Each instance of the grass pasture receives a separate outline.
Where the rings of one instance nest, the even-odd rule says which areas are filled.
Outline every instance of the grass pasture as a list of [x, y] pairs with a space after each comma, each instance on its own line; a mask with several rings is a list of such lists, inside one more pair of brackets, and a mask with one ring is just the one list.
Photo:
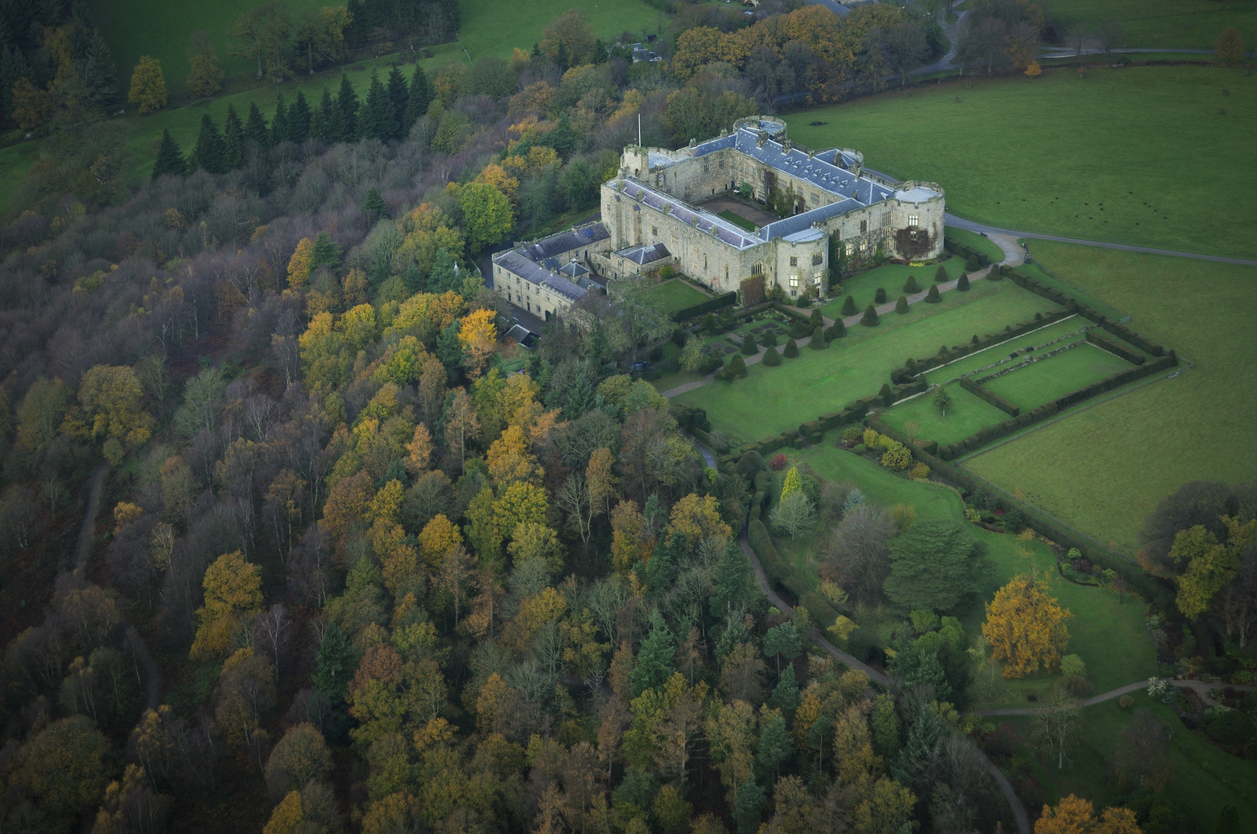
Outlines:
[[[1257, 258], [1257, 240], [1249, 231], [1257, 220], [1257, 204], [1246, 202], [1218, 211], [1218, 195], [1257, 192], [1257, 166], [1241, 162], [1252, 158], [1252, 136], [1257, 133], [1257, 79], [1238, 70], [1215, 67], [1160, 67], [1093, 68], [1083, 80], [1072, 70], [1048, 71], [1038, 78], [977, 79], [867, 98], [835, 106], [806, 110], [787, 116], [791, 138], [813, 148], [850, 147], [863, 151], [869, 166], [903, 178], [938, 182], [946, 191], [949, 212], [1001, 227], [1166, 249]], [[1182, 168], [1184, 160], [1190, 159], [1190, 176]], [[925, 125], [931, 141], [920, 141]]]
[[1212, 50], [1216, 38], [1227, 26], [1234, 26], [1249, 40], [1257, 27], [1257, 2], [1253, 0], [1228, 0], [1224, 4], [1211, 0], [1055, 0], [1050, 8], [1062, 34], [1080, 24], [1093, 30], [1106, 20], [1119, 20], [1122, 24], [1127, 46], [1142, 48], [1199, 48]]
[[672, 314], [684, 308], [707, 301], [710, 297], [685, 281], [678, 279], [674, 279], [669, 281], [661, 282], [651, 290], [651, 294], [660, 300], [668, 312]]
[[984, 236], [961, 228], [949, 226], [945, 228], [945, 237], [967, 247], [978, 251], [986, 255], [992, 263], [1000, 263], [1004, 258], [1004, 253], [999, 246]]
[[1058, 309], [1054, 303], [1021, 289], [1007, 281], [994, 282], [976, 282], [969, 293], [947, 292], [940, 304], [915, 303], [905, 315], [890, 313], [882, 317], [879, 328], [854, 327], [823, 351], [803, 349], [799, 358], [785, 360], [781, 367], [748, 366], [748, 377], [731, 383], [717, 382], [677, 396], [677, 403], [705, 408], [714, 428], [743, 441], [753, 441], [795, 427], [822, 414], [838, 410], [857, 399], [874, 393], [907, 358], [933, 354], [939, 345], [967, 339], [969, 334], [990, 330], [992, 322], [1022, 322], [1037, 313]]
[[1133, 365], [1088, 343], [1084, 343], [1057, 355], [1016, 370], [999, 378], [983, 383], [983, 387], [1020, 407], [1024, 412], [1123, 371], [1133, 369]]
[[1119, 549], [1132, 554], [1141, 523], [1160, 500], [1187, 481], [1202, 479], [1236, 482], [1251, 480], [1257, 470], [1257, 444], [1252, 443], [1252, 427], [1257, 421], [1257, 392], [1250, 379], [1257, 362], [1257, 328], [1252, 327], [1252, 311], [1257, 309], [1257, 268], [1036, 241], [1031, 245], [1036, 260], [1056, 275], [1132, 315], [1131, 328], [1172, 348], [1195, 367], [1182, 369], [1176, 378], [1148, 384], [1079, 411], [1007, 443], [982, 451], [964, 463], [967, 469], [1010, 492], [1021, 487], [1027, 500], [1102, 542], [1114, 542]]

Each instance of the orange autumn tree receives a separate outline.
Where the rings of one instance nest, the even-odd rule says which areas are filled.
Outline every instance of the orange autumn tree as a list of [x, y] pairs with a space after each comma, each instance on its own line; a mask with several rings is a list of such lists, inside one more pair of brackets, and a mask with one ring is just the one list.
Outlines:
[[481, 309], [473, 312], [461, 319], [458, 337], [461, 345], [466, 353], [470, 373], [477, 377], [496, 346], [497, 329], [495, 321], [496, 315], [495, 311], [490, 309]]
[[191, 660], [211, 659], [226, 656], [232, 648], [232, 638], [242, 619], [247, 615], [259, 613], [262, 609], [261, 574], [259, 566], [247, 562], [239, 550], [220, 556], [206, 571], [203, 581], [205, 604], [197, 613], [200, 624], [190, 651]]
[[1108, 807], [1096, 819], [1092, 803], [1071, 794], [1063, 798], [1055, 807], [1045, 805], [1041, 816], [1035, 823], [1034, 834], [1142, 834], [1142, 829], [1138, 826], [1135, 815], [1130, 809], [1122, 807]]
[[986, 605], [987, 618], [982, 627], [982, 632], [992, 647], [995, 659], [1004, 662], [1002, 676], [1007, 679], [1022, 678], [1037, 671], [1041, 667], [1053, 671], [1057, 669], [1069, 638], [1065, 623], [1072, 615], [1059, 607], [1056, 600], [1046, 593], [1050, 578], [1045, 574], [1041, 577], [1026, 575], [1017, 576], [997, 592], [993, 600]]

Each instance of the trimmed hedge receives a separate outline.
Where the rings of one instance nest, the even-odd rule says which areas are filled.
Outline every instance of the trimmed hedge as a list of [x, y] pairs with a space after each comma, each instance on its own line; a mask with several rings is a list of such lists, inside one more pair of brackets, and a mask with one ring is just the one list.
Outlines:
[[978, 268], [989, 265], [990, 261], [989, 257], [982, 253], [976, 250], [959, 243], [945, 236], [944, 243], [944, 249], [967, 260], [971, 259], [977, 262]]
[[1124, 341], [1155, 357], [1159, 357], [1165, 355], [1165, 349], [1160, 345], [1145, 338], [1136, 332], [1120, 324], [1106, 320], [1099, 323], [1103, 329]]
[[1013, 417], [1018, 417], [1021, 408], [973, 382], [966, 377], [959, 380], [962, 388]]
[[1086, 332], [1085, 337], [1088, 342], [1135, 365], [1142, 365], [1147, 360], [1144, 356], [1117, 344], [1113, 341], [1102, 336], [1093, 329]]
[[679, 310], [672, 315], [672, 321], [680, 322], [717, 310], [737, 304], [737, 292], [729, 292]]
[[951, 348], [945, 353], [915, 360], [915, 364], [911, 367], [906, 365], [890, 373], [892, 381], [898, 382], [927, 372], [939, 366], [987, 348], [1010, 340], [1073, 315], [1073, 311], [1063, 310], [1047, 314], [1039, 318], [1012, 326], [1000, 332], [988, 335], [984, 338]]
[[827, 342], [831, 342], [846, 335], [845, 325], [842, 319], [840, 318], [835, 320], [833, 325], [826, 329], [825, 334]]
[[[1174, 589], [1141, 570], [1138, 566], [1063, 528], [1034, 508], [1008, 496], [1001, 496], [999, 500], [1004, 510], [1015, 509], [1022, 514], [1025, 525], [1064, 548], [1076, 547], [1088, 559], [1104, 568], [1110, 568], [1122, 574], [1127, 580], [1130, 588], [1161, 607], [1167, 608], [1172, 604]], [[970, 493], [989, 490], [989, 486], [966, 471], [932, 454], [922, 447], [911, 444], [896, 431], [884, 425], [877, 417], [869, 419], [869, 425], [876, 430], [908, 446], [916, 459], [927, 464], [935, 474]]]

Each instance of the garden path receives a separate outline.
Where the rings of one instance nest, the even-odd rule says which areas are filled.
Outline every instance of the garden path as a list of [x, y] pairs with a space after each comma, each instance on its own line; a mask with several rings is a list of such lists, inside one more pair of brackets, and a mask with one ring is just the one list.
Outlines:
[[[1184, 679], [1170, 679], [1171, 686], [1192, 689], [1207, 706], [1216, 706], [1219, 702], [1209, 697], [1208, 691], [1222, 688], [1229, 688], [1241, 691], [1257, 691], [1257, 686], [1245, 685], [1232, 685]], [[1145, 680], [1125, 685], [1101, 694], [1079, 701], [1076, 707], [1086, 707], [1101, 703], [1148, 687], [1150, 682]], [[978, 711], [985, 716], [1028, 716], [1036, 714], [1039, 708], [1003, 708]]]

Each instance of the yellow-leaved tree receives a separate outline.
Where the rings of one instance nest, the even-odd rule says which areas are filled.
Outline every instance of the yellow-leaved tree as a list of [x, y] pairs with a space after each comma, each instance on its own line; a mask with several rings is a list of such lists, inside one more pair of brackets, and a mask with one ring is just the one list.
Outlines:
[[496, 313], [493, 309], [482, 309], [471, 313], [461, 319], [458, 336], [461, 345], [467, 355], [468, 370], [474, 376], [478, 376], [489, 357], [495, 349], [497, 336]]
[[1033, 673], [1041, 667], [1054, 672], [1058, 667], [1069, 637], [1065, 623], [1072, 615], [1058, 605], [1057, 600], [1046, 593], [1051, 578], [1046, 574], [1040, 577], [1028, 575], [1017, 576], [997, 592], [993, 600], [986, 605], [987, 618], [982, 627], [982, 632], [992, 647], [995, 659], [1004, 662], [1002, 676], [1007, 679], [1021, 678]]
[[262, 602], [260, 567], [247, 562], [240, 550], [222, 555], [207, 569], [202, 583], [205, 592], [204, 606], [196, 611], [200, 623], [190, 653], [190, 659], [197, 660], [225, 657], [233, 647], [232, 638], [243, 617], [261, 612]]
[[140, 114], [144, 115], [160, 109], [166, 105], [168, 96], [160, 61], [145, 54], [140, 59], [133, 72], [128, 97], [129, 103], [138, 105]]
[[289, 286], [293, 289], [302, 289], [308, 284], [312, 267], [314, 243], [310, 238], [302, 238], [298, 243], [289, 261], [287, 271]]
[[65, 428], [69, 433], [116, 441], [133, 450], [149, 439], [154, 422], [153, 417], [142, 410], [143, 389], [137, 375], [131, 367], [97, 365], [85, 372], [81, 380], [78, 395], [80, 409], [66, 418]]

